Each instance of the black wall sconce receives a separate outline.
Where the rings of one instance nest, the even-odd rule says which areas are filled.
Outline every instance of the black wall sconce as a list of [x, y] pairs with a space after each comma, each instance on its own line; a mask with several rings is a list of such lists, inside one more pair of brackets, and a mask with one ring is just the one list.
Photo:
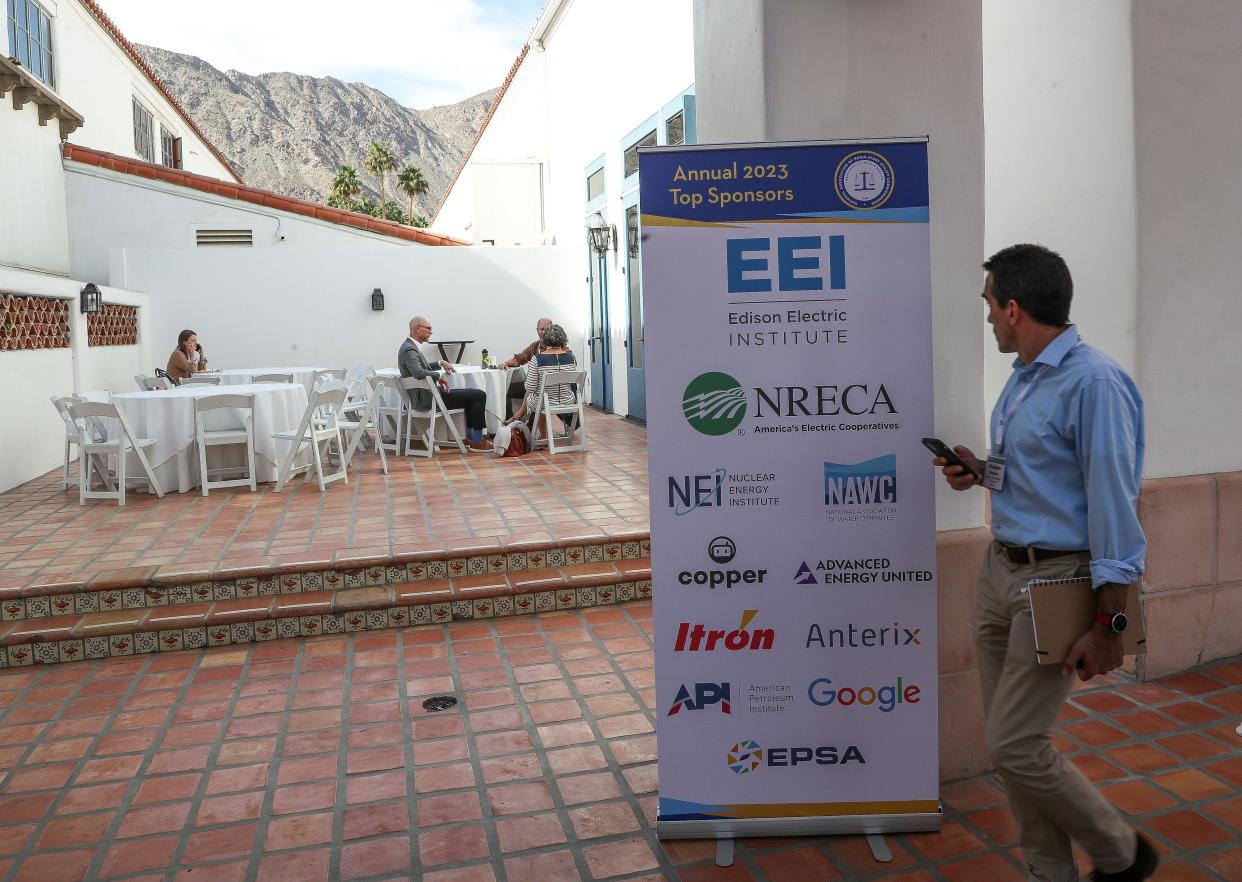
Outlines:
[[80, 313], [89, 315], [101, 313], [102, 305], [102, 295], [98, 287], [93, 283], [88, 283], [81, 289], [80, 296]]
[[372, 311], [383, 311], [385, 307], [384, 298], [384, 294], [380, 288], [374, 288], [371, 297], [371, 307]]

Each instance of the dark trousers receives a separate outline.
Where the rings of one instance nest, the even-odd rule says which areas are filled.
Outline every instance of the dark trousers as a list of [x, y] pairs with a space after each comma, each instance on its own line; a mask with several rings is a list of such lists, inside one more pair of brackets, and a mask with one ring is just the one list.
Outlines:
[[442, 399], [448, 409], [463, 408], [467, 429], [483, 430], [486, 424], [485, 419], [486, 394], [482, 389], [471, 389], [453, 389], [447, 392], [441, 392]]

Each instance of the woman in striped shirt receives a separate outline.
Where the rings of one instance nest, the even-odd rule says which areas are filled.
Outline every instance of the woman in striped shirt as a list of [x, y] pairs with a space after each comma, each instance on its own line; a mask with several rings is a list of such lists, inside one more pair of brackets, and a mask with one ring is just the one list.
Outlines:
[[[521, 406], [514, 415], [513, 420], [529, 420], [533, 415], [538, 404], [537, 399], [542, 377], [564, 371], [576, 371], [578, 367], [575, 356], [569, 348], [567, 335], [563, 327], [552, 323], [541, 335], [542, 349], [527, 365], [526, 393]], [[560, 385], [548, 390], [549, 403], [553, 406], [571, 405], [576, 404], [578, 391], [575, 385]], [[548, 437], [549, 429], [545, 413], [538, 428], [543, 437]], [[572, 423], [572, 414], [559, 414], [566, 427]]]

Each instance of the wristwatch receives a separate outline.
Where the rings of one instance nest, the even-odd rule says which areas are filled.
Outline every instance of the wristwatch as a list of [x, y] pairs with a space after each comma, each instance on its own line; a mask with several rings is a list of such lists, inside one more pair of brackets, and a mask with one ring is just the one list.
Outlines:
[[1095, 624], [1106, 626], [1115, 634], [1120, 634], [1124, 632], [1128, 624], [1128, 620], [1125, 614], [1121, 612], [1112, 613], [1108, 613], [1104, 611], [1097, 611], [1095, 618]]

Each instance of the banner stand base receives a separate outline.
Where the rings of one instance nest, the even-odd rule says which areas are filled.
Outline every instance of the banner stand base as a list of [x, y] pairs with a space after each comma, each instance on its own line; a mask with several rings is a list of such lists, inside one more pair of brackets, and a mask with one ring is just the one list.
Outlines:
[[883, 834], [867, 834], [867, 841], [875, 861], [882, 863], [887, 863], [892, 861], [892, 855]]
[[[884, 815], [860, 815], [725, 819], [663, 820], [657, 818], [656, 833], [658, 839], [707, 839], [730, 840], [735, 838], [769, 836], [866, 835], [877, 860], [884, 861], [876, 846], [887, 852], [887, 846], [878, 835], [888, 833], [933, 832], [941, 829], [942, 811], [924, 813]], [[717, 863], [723, 856], [731, 860], [732, 844], [724, 854], [718, 844]]]
[[716, 848], [715, 861], [717, 866], [726, 867], [732, 866], [734, 862], [734, 840], [731, 838], [717, 839]]

